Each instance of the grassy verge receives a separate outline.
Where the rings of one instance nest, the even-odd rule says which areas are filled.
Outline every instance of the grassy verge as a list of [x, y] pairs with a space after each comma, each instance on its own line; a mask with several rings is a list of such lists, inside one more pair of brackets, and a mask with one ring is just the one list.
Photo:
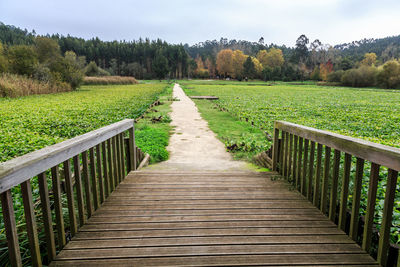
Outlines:
[[171, 120], [169, 114], [171, 110], [170, 106], [172, 102], [172, 91], [173, 85], [169, 85], [159, 97], [159, 104], [149, 109], [143, 114], [143, 118], [139, 119], [135, 126], [136, 128], [135, 133], [137, 145], [145, 152], [151, 155], [150, 163], [155, 163], [169, 159], [169, 154], [166, 148], [168, 144], [170, 135], [172, 128], [170, 125]]

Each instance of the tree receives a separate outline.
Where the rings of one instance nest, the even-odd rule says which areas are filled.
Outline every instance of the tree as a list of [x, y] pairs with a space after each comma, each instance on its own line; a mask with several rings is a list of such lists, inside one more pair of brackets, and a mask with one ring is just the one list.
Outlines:
[[244, 76], [251, 79], [252, 78], [256, 75], [256, 71], [253, 60], [252, 59], [249, 55], [243, 65], [244, 69], [243, 74]]
[[217, 55], [217, 59], [216, 61], [217, 69], [218, 73], [224, 77], [233, 76], [233, 51], [230, 49], [223, 49], [225, 50], [221, 50]]
[[284, 63], [284, 59], [283, 55], [282, 50], [275, 48], [271, 48], [268, 52], [265, 50], [260, 50], [257, 54], [257, 58], [264, 68], [267, 66], [273, 68], [277, 67], [281, 67]]
[[376, 64], [377, 56], [375, 53], [367, 53], [364, 55], [364, 59], [361, 61], [361, 65], [370, 66], [372, 66]]
[[246, 55], [240, 50], [235, 50], [233, 53], [233, 78], [237, 78], [235, 79], [241, 80], [243, 76], [243, 69], [244, 69], [243, 65], [246, 60]]
[[166, 57], [163, 54], [161, 50], [158, 50], [153, 61], [152, 67], [155, 75], [157, 78], [161, 80], [162, 79], [167, 75], [169, 71], [168, 66], [168, 61]]
[[17, 45], [15, 46], [11, 46], [8, 51], [8, 58], [11, 71], [16, 74], [25, 75], [31, 76], [33, 74], [34, 68], [38, 61], [37, 55], [35, 50], [31, 46], [23, 45]]
[[260, 77], [263, 69], [262, 65], [258, 60], [257, 58], [253, 57], [251, 57], [252, 62], [254, 66], [255, 74], [253, 77], [253, 78], [257, 78]]
[[61, 57], [60, 47], [56, 40], [44, 37], [36, 37], [35, 42], [35, 47], [39, 62], [43, 63], [51, 61], [56, 60], [60, 57]]
[[303, 33], [296, 41], [296, 43], [294, 53], [292, 57], [292, 61], [298, 63], [305, 63], [307, 59], [309, 52], [307, 46], [309, 42], [309, 40]]
[[4, 51], [2, 43], [0, 41], [0, 73], [5, 72], [7, 71], [8, 67], [8, 63], [7, 59], [4, 54]]
[[399, 88], [400, 86], [400, 64], [399, 62], [395, 60], [391, 60], [391, 61], [386, 62], [379, 71], [377, 79], [380, 86], [384, 87], [385, 88]]
[[208, 71], [210, 76], [213, 77], [215, 77], [215, 69], [216, 71], [215, 65], [209, 57], [207, 57], [205, 61], [205, 66]]

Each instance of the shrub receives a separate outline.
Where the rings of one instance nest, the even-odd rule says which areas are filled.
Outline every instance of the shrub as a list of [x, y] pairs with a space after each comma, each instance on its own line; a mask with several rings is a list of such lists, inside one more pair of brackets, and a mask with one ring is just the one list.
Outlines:
[[91, 61], [86, 67], [84, 70], [85, 75], [88, 76], [110, 76], [110, 73], [97, 66], [97, 64], [93, 61]]
[[46, 82], [52, 81], [53, 77], [49, 68], [42, 64], [36, 64], [33, 71], [33, 78], [39, 81]]
[[343, 84], [347, 86], [358, 87], [363, 87], [374, 86], [376, 83], [377, 70], [376, 67], [372, 66], [365, 66], [365, 65], [355, 69], [351, 69], [346, 71], [343, 75], [341, 80]]
[[15, 97], [31, 95], [36, 94], [45, 94], [62, 92], [71, 91], [72, 89], [70, 85], [64, 82], [43, 82], [32, 79], [25, 76], [4, 73], [0, 75], [0, 97]]
[[333, 83], [331, 82], [336, 83], [340, 83], [342, 79], [342, 77], [345, 71], [341, 70], [340, 70], [333, 72], [329, 73], [327, 77], [327, 81]]
[[379, 70], [379, 72], [377, 78], [378, 83], [381, 87], [386, 88], [400, 88], [400, 64], [397, 60], [393, 60], [386, 62]]
[[115, 85], [134, 84], [138, 84], [138, 82], [135, 78], [131, 77], [123, 76], [108, 76], [104, 77], [85, 77], [83, 83], [83, 84], [88, 85]]

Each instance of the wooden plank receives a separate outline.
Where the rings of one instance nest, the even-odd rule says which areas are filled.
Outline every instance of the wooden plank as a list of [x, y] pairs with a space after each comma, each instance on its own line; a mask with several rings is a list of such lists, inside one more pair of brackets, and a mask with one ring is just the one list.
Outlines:
[[322, 146], [323, 145], [319, 144], [317, 146], [317, 158], [316, 169], [314, 185], [313, 203], [318, 209], [320, 206], [320, 186], [322, 166]]
[[83, 151], [81, 155], [82, 156], [83, 174], [83, 178], [85, 190], [85, 195], [86, 205], [87, 215], [89, 219], [92, 216], [93, 212], [92, 196], [92, 192], [90, 180], [89, 175], [88, 158], [87, 151]]
[[[34, 208], [33, 204], [33, 200], [30, 179], [21, 184], [21, 190], [23, 201], [25, 217], [26, 225], [26, 230], [28, 238], [31, 256], [31, 262], [33, 266], [42, 266], [41, 256], [40, 252], [38, 235], [37, 231], [37, 227]], [[66, 244], [64, 243], [62, 247]]]
[[306, 195], [306, 189], [307, 173], [308, 161], [309, 145], [309, 141], [310, 140], [306, 139], [304, 141], [304, 157], [302, 170], [303, 170], [301, 182], [301, 192], [305, 197]]
[[68, 206], [69, 226], [71, 233], [72, 237], [73, 236], [77, 233], [77, 224], [76, 220], [74, 194], [72, 181], [71, 166], [70, 160], [66, 160], [63, 165], [64, 169], [64, 175], [66, 190]]
[[12, 197], [11, 190], [8, 190], [1, 193], [0, 195], [2, 207], [2, 212], [4, 225], [7, 239], [8, 253], [10, 262], [12, 266], [22, 266], [22, 263], [20, 251], [18, 239], [16, 223]]
[[107, 153], [106, 142], [103, 142], [101, 146], [102, 150], [102, 161], [104, 173], [104, 186], [105, 198], [103, 199], [107, 199], [108, 198], [111, 191], [111, 185], [109, 181], [108, 165]]
[[131, 170], [136, 170], [137, 165], [136, 164], [136, 157], [137, 157], [136, 153], [135, 144], [135, 140], [134, 127], [133, 127], [128, 130], [129, 134], [129, 144], [130, 162]]
[[279, 121], [275, 121], [274, 128], [294, 134], [304, 138], [306, 138], [325, 145], [335, 149], [369, 161], [395, 170], [400, 171], [400, 149], [379, 144], [363, 140], [329, 132], [287, 122]]
[[113, 138], [115, 138], [116, 152], [115, 156], [116, 158], [117, 169], [118, 181], [118, 185], [122, 180], [122, 172], [121, 165], [122, 167], [121, 150], [120, 152], [121, 148], [120, 139], [119, 135], [118, 135]]
[[73, 159], [74, 167], [75, 183], [77, 200], [78, 207], [79, 221], [79, 226], [83, 226], [86, 220], [85, 216], [85, 212], [83, 191], [81, 178], [80, 167], [80, 162], [79, 155], [75, 155]]
[[288, 172], [289, 168], [288, 166], [289, 148], [289, 135], [286, 131], [284, 134], [284, 146], [283, 151], [284, 149], [283, 158], [283, 175], [287, 180], [289, 177]]
[[109, 138], [127, 130], [133, 127], [133, 119], [127, 119], [122, 121], [121, 121], [99, 129], [57, 144], [35, 151], [0, 164], [0, 193], [5, 191], [49, 169], [98, 144]]
[[398, 171], [393, 170], [389, 169], [386, 188], [385, 198], [383, 211], [382, 216], [382, 221], [381, 225], [379, 242], [378, 247], [378, 254], [377, 258], [380, 265], [386, 266], [388, 257], [389, 246], [392, 222], [392, 218], [394, 203], [396, 192], [396, 188], [398, 177]]
[[71, 241], [66, 247], [66, 250], [70, 249], [105, 248], [141, 247], [152, 247], [175, 246], [179, 245], [181, 246], [220, 245], [227, 244], [231, 245], [252, 244], [299, 244], [346, 244], [353, 243], [346, 235], [315, 235], [303, 236], [299, 235], [297, 236], [238, 236], [232, 237], [228, 236], [206, 237], [189, 237], [167, 238], [126, 239], [92, 240]]
[[96, 147], [96, 162], [98, 178], [99, 185], [100, 197], [99, 202], [100, 200], [100, 205], [104, 202], [105, 198], [103, 174], [102, 169], [102, 163], [101, 154], [102, 156], [100, 144], [99, 143]]
[[47, 250], [47, 257], [49, 262], [55, 259], [56, 255], [56, 250], [54, 234], [52, 220], [52, 216], [50, 206], [47, 178], [45, 173], [38, 174], [39, 190], [42, 212], [43, 224], [45, 235]]
[[334, 222], [336, 218], [337, 197], [337, 192], [339, 175], [340, 165], [341, 153], [338, 149], [334, 151], [334, 156], [333, 173], [331, 187], [330, 199], [329, 214], [329, 219], [333, 221]]
[[99, 198], [97, 181], [96, 172], [96, 160], [94, 151], [94, 147], [89, 149], [90, 165], [90, 172], [91, 184], [92, 194], [93, 198], [94, 210], [97, 210], [99, 206]]
[[220, 97], [212, 96], [190, 96], [191, 99], [198, 99], [213, 100], [218, 100], [219, 98]]
[[279, 174], [283, 175], [284, 167], [284, 152], [285, 146], [284, 148], [285, 140], [285, 133], [283, 130], [281, 133], [281, 138], [279, 144]]
[[368, 195], [367, 204], [367, 208], [365, 212], [365, 219], [363, 239], [362, 244], [362, 248], [368, 253], [370, 252], [372, 240], [372, 228], [374, 223], [375, 211], [376, 197], [376, 193], [378, 189], [379, 173], [380, 165], [373, 163], [371, 163], [371, 172], [369, 178]]
[[308, 169], [308, 173], [307, 190], [307, 199], [310, 201], [314, 200], [313, 199], [312, 195], [313, 195], [312, 191], [313, 187], [314, 167], [315, 149], [315, 142], [311, 141], [310, 144], [310, 157]]
[[302, 165], [303, 145], [303, 138], [299, 137], [298, 140], [299, 140], [298, 151], [298, 152], [297, 171], [295, 187], [297, 188], [295, 189], [300, 189], [301, 185], [302, 177]]
[[322, 254], [296, 254], [288, 256], [278, 255], [245, 255], [209, 256], [175, 257], [140, 258], [121, 259], [93, 260], [76, 260], [56, 261], [50, 266], [177, 266], [181, 265], [190, 266], [247, 266], [251, 265], [274, 266], [291, 266], [322, 265], [326, 266], [330, 264], [337, 266], [338, 265], [348, 265], [352, 264], [361, 266], [374, 265], [375, 263], [369, 255], [363, 254]]
[[120, 144], [121, 158], [121, 162], [122, 180], [126, 179], [125, 178], [127, 173], [126, 173], [125, 169], [126, 161], [125, 163], [126, 158], [125, 155], [125, 151], [124, 134], [122, 133], [119, 135], [120, 139]]
[[364, 160], [359, 158], [357, 158], [356, 169], [356, 174], [354, 180], [353, 200], [352, 203], [352, 213], [350, 225], [350, 229], [349, 236], [355, 241], [357, 241], [358, 236], [359, 214], [360, 204], [361, 194], [362, 184], [364, 169]]
[[114, 179], [114, 170], [112, 154], [112, 147], [111, 142], [112, 144], [112, 138], [111, 138], [107, 140], [107, 152], [108, 168], [109, 172], [108, 176], [110, 188], [110, 194], [114, 191], [116, 184], [115, 186]]
[[324, 169], [324, 174], [322, 183], [321, 194], [321, 200], [320, 209], [324, 215], [327, 211], [328, 194], [328, 191], [330, 171], [331, 148], [326, 146], [325, 145], [325, 150]]
[[[349, 154], [345, 153], [344, 165], [344, 169], [343, 174], [341, 185], [341, 192], [340, 207], [339, 216], [338, 227], [343, 231], [345, 231], [346, 222], [347, 210], [348, 194], [349, 184], [351, 165], [352, 156]], [[354, 214], [351, 215], [354, 216]]]
[[51, 169], [52, 179], [52, 186], [54, 201], [54, 206], [56, 221], [57, 235], [58, 247], [60, 251], [64, 246], [65, 246], [66, 242], [64, 226], [63, 208], [62, 203], [61, 191], [61, 187], [59, 173], [59, 166], [57, 165]]
[[114, 188], [118, 188], [117, 187], [119, 183], [119, 170], [117, 160], [117, 143], [116, 138], [115, 136], [111, 138], [112, 148], [112, 157], [111, 157], [113, 168], [113, 174], [112, 179], [113, 177]]
[[75, 240], [107, 239], [128, 238], [146, 238], [153, 237], [151, 238], [162, 237], [179, 237], [214, 236], [255, 236], [266, 235], [270, 236], [295, 235], [306, 235], [310, 234], [321, 235], [337, 235], [343, 232], [335, 228], [319, 228], [315, 227], [313, 228], [247, 228], [225, 229], [185, 229], [163, 230], [152, 230], [130, 231], [109, 231], [87, 232], [80, 232], [76, 235]]
[[114, 258], [126, 258], [149, 257], [199, 256], [197, 257], [214, 255], [218, 256], [227, 255], [234, 255], [281, 254], [311, 254], [326, 253], [330, 254], [341, 253], [358, 254], [360, 249], [356, 244], [299, 244], [295, 246], [288, 244], [273, 244], [263, 245], [229, 245], [197, 246], [158, 247], [132, 248], [104, 248], [100, 251], [97, 249], [69, 250], [61, 251], [57, 260], [83, 259], [99, 259], [99, 251], [101, 254], [101, 258], [105, 258], [109, 259]]

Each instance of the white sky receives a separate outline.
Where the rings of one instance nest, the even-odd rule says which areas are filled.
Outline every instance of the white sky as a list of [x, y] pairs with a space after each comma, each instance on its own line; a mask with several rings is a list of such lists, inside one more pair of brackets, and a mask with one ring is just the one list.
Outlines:
[[263, 36], [266, 43], [284, 44], [293, 47], [296, 40], [301, 34], [305, 34], [311, 41], [317, 38], [332, 45], [367, 38], [378, 38], [400, 34], [400, 0], [241, 0], [140, 0], [96, 0], [0, 0], [0, 22], [31, 30], [35, 29], [38, 34], [57, 33], [86, 38], [98, 37], [104, 40], [129, 40], [148, 37], [152, 39], [159, 38], [172, 43], [187, 43], [192, 44], [202, 41], [224, 38], [257, 41]]

